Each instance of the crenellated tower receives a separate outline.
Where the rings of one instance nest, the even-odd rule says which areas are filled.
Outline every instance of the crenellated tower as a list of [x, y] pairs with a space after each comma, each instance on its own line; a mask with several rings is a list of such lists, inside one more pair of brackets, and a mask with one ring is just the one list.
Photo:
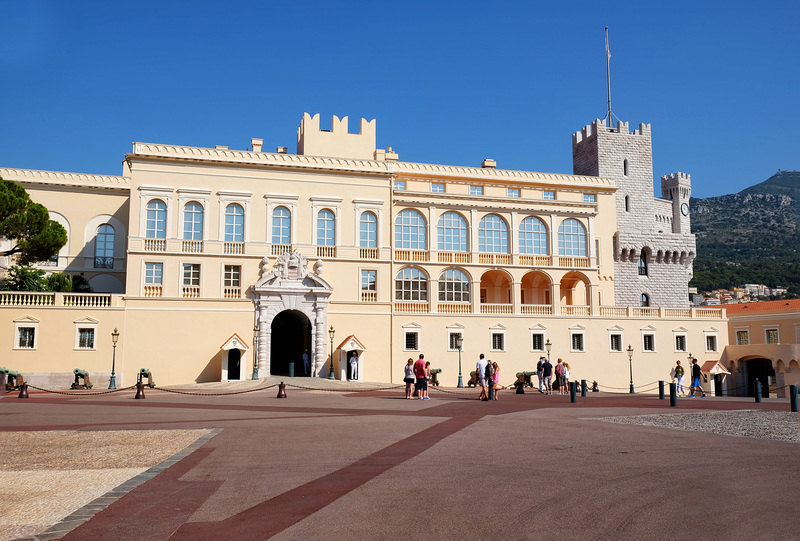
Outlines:
[[613, 236], [600, 242], [612, 242], [615, 256], [615, 304], [619, 306], [683, 307], [688, 305], [688, 283], [692, 275], [692, 264], [695, 254], [695, 237], [690, 232], [689, 209], [688, 204], [691, 191], [690, 175], [676, 173], [662, 177], [662, 199], [654, 198], [651, 128], [649, 124], [639, 124], [639, 128], [631, 132], [627, 122], [618, 122], [615, 127], [607, 126], [605, 121], [597, 119], [573, 135], [573, 174], [595, 176], [613, 179], [618, 189], [616, 196], [616, 219], [617, 229]]

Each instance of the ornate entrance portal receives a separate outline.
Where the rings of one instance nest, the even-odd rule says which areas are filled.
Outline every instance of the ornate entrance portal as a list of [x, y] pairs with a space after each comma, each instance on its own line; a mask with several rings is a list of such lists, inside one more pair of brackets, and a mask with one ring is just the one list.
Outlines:
[[[314, 266], [314, 272], [308, 271], [308, 260], [297, 251], [280, 255], [270, 271], [267, 256], [261, 262], [260, 277], [254, 287], [259, 342], [258, 353], [259, 376], [278, 375], [289, 375], [289, 362], [294, 362], [294, 375], [319, 376], [326, 359], [326, 348], [328, 337], [326, 330], [328, 305], [332, 291], [331, 286], [321, 278], [322, 261], [318, 261]], [[307, 370], [302, 356], [306, 351], [309, 359]]]

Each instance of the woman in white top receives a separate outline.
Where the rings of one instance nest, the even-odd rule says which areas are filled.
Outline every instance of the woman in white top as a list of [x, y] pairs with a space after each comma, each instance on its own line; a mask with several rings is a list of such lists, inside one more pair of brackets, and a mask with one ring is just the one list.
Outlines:
[[410, 357], [405, 368], [404, 382], [406, 383], [406, 399], [413, 399], [414, 376], [413, 367], [414, 361]]
[[562, 374], [564, 385], [564, 390], [565, 394], [569, 391], [570, 387], [569, 386], [569, 382], [570, 372], [568, 363], [564, 362], [562, 368]]

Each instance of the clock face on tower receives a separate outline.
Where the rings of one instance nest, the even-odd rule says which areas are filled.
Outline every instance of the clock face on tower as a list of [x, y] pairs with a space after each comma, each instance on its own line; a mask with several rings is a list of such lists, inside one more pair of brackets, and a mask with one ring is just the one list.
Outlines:
[[689, 213], [689, 206], [687, 203], [683, 203], [681, 206], [681, 213], [685, 216], [687, 216]]

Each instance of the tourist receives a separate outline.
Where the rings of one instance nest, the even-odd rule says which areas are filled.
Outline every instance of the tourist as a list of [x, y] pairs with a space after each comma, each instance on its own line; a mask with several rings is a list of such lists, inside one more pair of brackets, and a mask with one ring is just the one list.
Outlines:
[[546, 358], [545, 356], [540, 356], [539, 360], [537, 364], [537, 370], [538, 388], [540, 393], [543, 393], [543, 378], [542, 367]]
[[494, 400], [498, 400], [499, 391], [501, 387], [499, 384], [499, 376], [500, 372], [499, 370], [499, 366], [495, 361], [491, 364], [493, 365], [494, 373], [492, 377], [492, 382], [490, 383], [493, 387], [494, 393], [493, 392]]
[[564, 362], [562, 369], [562, 376], [564, 384], [564, 388], [565, 394], [570, 393], [569, 383], [570, 371], [568, 363]]
[[548, 358], [546, 358], [542, 368], [543, 374], [543, 380], [545, 392], [546, 395], [552, 395], [552, 388], [551, 383], [552, 373], [553, 367]]
[[413, 366], [414, 362], [412, 358], [409, 358], [405, 367], [404, 381], [406, 385], [406, 399], [413, 399], [413, 387], [415, 382], [414, 379], [414, 373]]
[[420, 354], [418, 359], [413, 366], [413, 371], [416, 378], [416, 388], [418, 395], [418, 399], [423, 400], [429, 400], [426, 370], [425, 366], [424, 355]]
[[481, 353], [478, 360], [476, 367], [476, 376], [478, 385], [481, 387], [481, 392], [478, 398], [480, 400], [488, 400], [487, 387], [486, 376], [485, 374], [486, 370], [487, 362], [484, 357], [484, 354]]
[[700, 367], [697, 363], [697, 359], [693, 357], [692, 362], [692, 376], [691, 385], [689, 398], [695, 397], [695, 391], [701, 393], [701, 398], [707, 397], [703, 389], [700, 383], [700, 379], [702, 375]]
[[683, 382], [684, 375], [685, 373], [684, 369], [681, 365], [681, 361], [677, 359], [676, 363], [676, 367], [674, 369], [674, 378], [676, 381], [676, 392], [677, 396], [685, 397], [685, 390]]
[[426, 379], [428, 383], [429, 387], [432, 379], [430, 368], [430, 364], [432, 364], [428, 361], [426, 361], [425, 365]]
[[555, 367], [556, 386], [558, 390], [558, 394], [564, 394], [563, 379], [563, 360], [558, 357], [557, 364]]

